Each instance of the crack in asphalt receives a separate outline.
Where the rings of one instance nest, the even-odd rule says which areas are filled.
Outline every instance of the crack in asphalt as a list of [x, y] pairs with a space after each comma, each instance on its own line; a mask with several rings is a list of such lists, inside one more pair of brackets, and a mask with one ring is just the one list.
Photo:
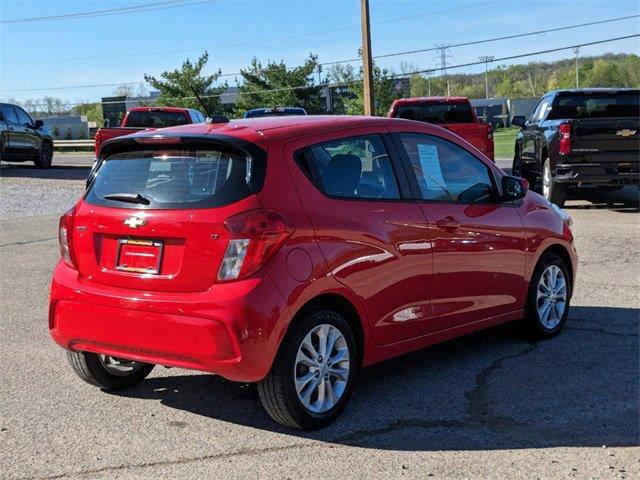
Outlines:
[[578, 327], [566, 326], [565, 329], [571, 330], [586, 331], [590, 331], [603, 334], [608, 335], [623, 337], [636, 338], [640, 335], [637, 334], [627, 333], [614, 332], [600, 328], [582, 328]]
[[159, 466], [164, 466], [186, 464], [206, 460], [231, 458], [236, 456], [253, 455], [289, 450], [308, 447], [317, 447], [319, 444], [307, 442], [275, 447], [268, 447], [257, 449], [243, 449], [233, 452], [223, 453], [173, 460], [165, 460], [153, 462], [147, 462], [132, 464], [125, 464], [63, 473], [51, 476], [43, 477], [22, 477], [25, 479], [34, 479], [36, 478], [50, 480], [98, 474], [113, 471], [118, 471]]
[[5, 244], [0, 244], [0, 248], [14, 246], [26, 245], [30, 244], [47, 242], [48, 241], [57, 240], [57, 237], [52, 237], [50, 238], [38, 239], [34, 240], [18, 242], [9, 243]]

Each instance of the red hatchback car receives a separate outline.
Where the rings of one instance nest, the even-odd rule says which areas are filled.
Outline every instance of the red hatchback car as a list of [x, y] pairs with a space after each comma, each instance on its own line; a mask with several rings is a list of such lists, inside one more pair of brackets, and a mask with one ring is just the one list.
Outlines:
[[61, 259], [54, 272], [48, 324], [53, 339], [67, 350], [71, 365], [82, 379], [105, 390], [128, 388], [145, 379], [155, 364], [213, 372], [233, 381], [256, 382], [264, 408], [277, 421], [295, 428], [319, 428], [333, 421], [346, 406], [360, 367], [500, 323], [518, 320], [533, 334], [543, 338], [556, 335], [566, 322], [577, 263], [569, 216], [534, 192], [528, 192], [526, 180], [508, 176], [464, 140], [437, 126], [402, 119], [299, 116], [232, 121], [225, 124], [183, 126], [118, 138], [103, 144], [101, 163], [83, 198], [59, 220]]

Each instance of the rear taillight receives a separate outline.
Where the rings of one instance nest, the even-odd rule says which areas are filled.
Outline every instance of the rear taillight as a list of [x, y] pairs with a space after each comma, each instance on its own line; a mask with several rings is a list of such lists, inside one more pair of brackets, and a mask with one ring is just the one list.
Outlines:
[[491, 125], [488, 125], [487, 134], [487, 139], [492, 140], [493, 138], [493, 130]]
[[60, 218], [59, 225], [59, 241], [60, 253], [63, 260], [67, 265], [75, 269], [77, 268], [75, 258], [73, 251], [73, 228], [75, 207], [68, 211]]
[[99, 158], [100, 149], [101, 137], [102, 136], [100, 131], [97, 131], [94, 140], [94, 151], [96, 159]]
[[567, 155], [571, 153], [571, 123], [564, 123], [559, 126], [560, 139], [559, 142], [559, 153], [562, 155]]
[[246, 277], [254, 273], [264, 266], [284, 244], [293, 232], [293, 228], [287, 219], [280, 213], [270, 210], [254, 210], [228, 218], [224, 223], [231, 236], [218, 273], [218, 281], [228, 281]]

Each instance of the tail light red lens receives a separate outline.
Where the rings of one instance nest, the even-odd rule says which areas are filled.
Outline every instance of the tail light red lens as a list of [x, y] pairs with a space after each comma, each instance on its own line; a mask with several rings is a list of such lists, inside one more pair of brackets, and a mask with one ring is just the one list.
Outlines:
[[97, 131], [94, 140], [94, 148], [95, 158], [99, 158], [100, 147], [101, 139], [101, 135], [100, 131]]
[[567, 155], [571, 153], [571, 123], [564, 123], [559, 126], [560, 139], [559, 142], [559, 153], [563, 155]]
[[60, 253], [63, 260], [67, 265], [75, 269], [77, 269], [73, 246], [73, 230], [75, 207], [68, 211], [60, 218], [59, 225], [59, 241]]
[[230, 234], [230, 239], [218, 273], [218, 281], [229, 281], [247, 277], [262, 268], [284, 244], [294, 231], [289, 221], [281, 214], [275, 211], [265, 209], [246, 212], [229, 218], [223, 223]]

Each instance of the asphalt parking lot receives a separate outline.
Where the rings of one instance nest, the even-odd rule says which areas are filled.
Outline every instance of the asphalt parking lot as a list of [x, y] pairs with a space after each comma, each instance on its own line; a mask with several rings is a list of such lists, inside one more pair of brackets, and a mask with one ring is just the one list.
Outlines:
[[531, 343], [521, 338], [508, 324], [364, 369], [349, 408], [335, 424], [319, 432], [303, 433], [279, 427], [262, 411], [255, 386], [232, 383], [218, 377], [184, 370], [157, 368], [139, 387], [116, 394], [106, 394], [78, 380], [67, 365], [64, 352], [50, 341], [47, 329], [47, 306], [50, 275], [58, 259], [57, 218], [81, 195], [91, 159], [86, 156], [56, 156], [53, 168], [45, 172], [27, 166], [2, 164], [0, 172], [0, 292], [1, 299], [0, 352], [2, 395], [0, 402], [0, 478], [303, 478], [475, 477], [506, 478], [640, 478], [639, 419], [640, 221], [637, 187], [611, 193], [591, 192], [567, 202], [566, 210], [572, 215], [580, 260], [577, 283], [567, 328], [551, 342]]

